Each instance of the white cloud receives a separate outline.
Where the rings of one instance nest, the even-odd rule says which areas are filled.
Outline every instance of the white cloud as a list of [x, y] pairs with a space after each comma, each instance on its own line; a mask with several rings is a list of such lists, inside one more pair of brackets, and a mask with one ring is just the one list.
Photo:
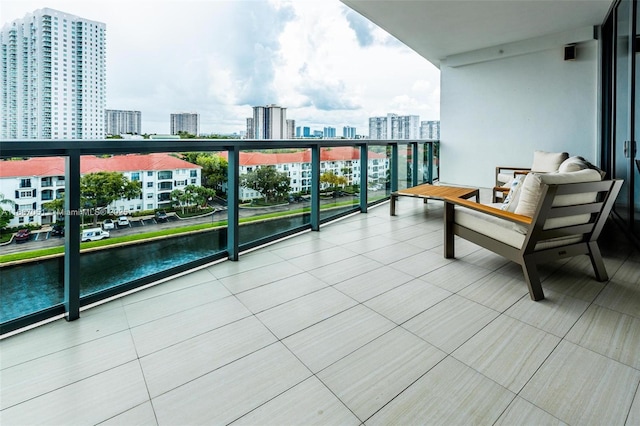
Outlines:
[[350, 125], [366, 134], [368, 117], [391, 112], [420, 115], [422, 120], [437, 119], [439, 115], [439, 73], [435, 67], [377, 27], [336, 0], [227, 0], [155, 0], [2, 0], [3, 20], [9, 22], [39, 8], [48, 7], [105, 23], [107, 27], [107, 108], [142, 110], [144, 132], [168, 132], [170, 112], [197, 111], [201, 114], [203, 132], [238, 132], [244, 130], [246, 117], [252, 114], [251, 106], [275, 103], [288, 108], [286, 117], [296, 119], [296, 124], [315, 128]]

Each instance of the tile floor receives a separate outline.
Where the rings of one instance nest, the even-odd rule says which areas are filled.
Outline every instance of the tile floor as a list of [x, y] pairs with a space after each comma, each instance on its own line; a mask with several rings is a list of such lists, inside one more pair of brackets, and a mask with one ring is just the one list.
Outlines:
[[616, 237], [602, 247], [611, 281], [596, 283], [585, 256], [543, 267], [546, 301], [530, 301], [519, 267], [468, 242], [457, 241], [457, 259], [443, 259], [442, 203], [400, 199], [397, 217], [390, 217], [386, 205], [241, 256], [239, 262], [221, 262], [83, 312], [79, 322], [57, 321], [0, 341], [0, 425], [134, 425], [240, 424], [308, 425], [501, 424], [640, 425], [640, 254]]

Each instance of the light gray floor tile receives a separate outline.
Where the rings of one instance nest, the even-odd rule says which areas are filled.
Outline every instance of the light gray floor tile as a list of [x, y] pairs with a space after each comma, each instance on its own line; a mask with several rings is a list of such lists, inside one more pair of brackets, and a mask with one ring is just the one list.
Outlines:
[[454, 293], [458, 292], [472, 283], [481, 279], [491, 273], [491, 271], [481, 267], [463, 262], [452, 262], [427, 274], [420, 277], [420, 279]]
[[421, 423], [439, 425], [493, 424], [514, 398], [514, 394], [454, 359], [447, 357], [367, 421], [366, 425], [391, 425], [412, 424], [417, 420]]
[[332, 264], [341, 260], [354, 257], [358, 253], [338, 246], [334, 246], [320, 251], [315, 252], [288, 260], [289, 263], [308, 272], [317, 268]]
[[545, 291], [545, 299], [538, 301], [533, 301], [527, 296], [518, 301], [515, 305], [505, 312], [509, 316], [560, 337], [564, 337], [569, 330], [588, 307], [589, 303], [585, 301], [561, 294], [550, 291]]
[[131, 332], [139, 355], [143, 356], [169, 346], [189, 339], [251, 315], [249, 311], [234, 297], [228, 297], [195, 308], [132, 328]]
[[640, 387], [636, 392], [635, 399], [629, 412], [625, 425], [630, 426], [640, 425]]
[[284, 260], [290, 260], [299, 257], [319, 252], [323, 250], [328, 250], [336, 247], [335, 245], [318, 238], [307, 238], [306, 241], [302, 241], [293, 245], [293, 241], [297, 241], [297, 239], [290, 239], [288, 244], [285, 245], [279, 244], [269, 247], [269, 251], [279, 256]]
[[150, 402], [146, 402], [109, 419], [104, 422], [100, 423], [100, 426], [118, 426], [125, 425], [148, 426], [157, 426], [157, 423], [154, 410]]
[[[488, 269], [495, 271], [503, 267], [510, 262], [503, 257], [485, 249], [477, 250], [472, 250], [473, 246], [468, 247], [469, 254], [459, 253], [457, 245], [460, 240], [456, 240], [456, 258], [469, 263]], [[472, 244], [471, 242], [466, 244]]]
[[552, 274], [547, 278], [542, 281], [542, 287], [546, 294], [547, 290], [577, 298], [588, 302], [592, 302], [607, 284], [596, 280], [592, 270], [589, 273], [577, 272], [572, 268], [567, 268], [563, 267]]
[[118, 308], [109, 310], [89, 310], [82, 313], [79, 320], [69, 322], [62, 319], [40, 326], [25, 333], [15, 335], [0, 341], [0, 368], [4, 369], [50, 354], [107, 336], [128, 329], [128, 322], [123, 308], [119, 306]]
[[326, 288], [272, 308], [256, 315], [277, 337], [281, 339], [328, 318], [357, 304], [357, 302], [347, 296], [332, 288]]
[[216, 281], [214, 282], [204, 283], [180, 289], [169, 293], [161, 294], [155, 297], [144, 299], [138, 302], [132, 303], [125, 303], [124, 307], [130, 326], [133, 327], [164, 317], [230, 296], [230, 292], [221, 284]]
[[272, 253], [267, 250], [258, 250], [256, 251], [240, 255], [238, 261], [224, 261], [216, 264], [206, 269], [216, 278], [221, 279], [229, 276], [234, 275], [252, 270], [259, 269], [282, 261], [282, 258], [276, 254]]
[[514, 319], [501, 315], [456, 350], [452, 356], [506, 388], [515, 393], [519, 392], [557, 345], [561, 339]]
[[363, 302], [401, 285], [414, 279], [412, 276], [392, 268], [384, 266], [346, 280], [335, 285], [334, 288], [346, 294], [360, 302]]
[[456, 295], [453, 295], [405, 323], [403, 327], [444, 351], [450, 353], [498, 316], [499, 313], [477, 303]]
[[398, 243], [370, 251], [365, 254], [365, 256], [383, 264], [387, 265], [415, 255], [423, 252], [425, 250], [416, 246], [402, 242], [398, 242]]
[[567, 340], [603, 355], [640, 370], [640, 319], [595, 305], [591, 305], [566, 336]]
[[201, 269], [194, 272], [188, 273], [178, 277], [172, 278], [157, 285], [152, 286], [144, 290], [133, 293], [123, 298], [122, 300], [124, 304], [133, 303], [146, 299], [169, 293], [203, 283], [209, 283], [216, 282], [217, 280], [210, 271], [210, 269]]
[[529, 299], [527, 287], [523, 279], [519, 279], [506, 275], [494, 272], [474, 282], [457, 293], [458, 294], [497, 311], [503, 312], [520, 300], [524, 298]]
[[446, 265], [453, 261], [445, 258], [440, 254], [433, 253], [429, 251], [425, 251], [420, 253], [390, 264], [389, 266], [393, 268], [417, 278]]
[[640, 382], [640, 371], [639, 371], [569, 342], [563, 341], [525, 387], [520, 395], [529, 401], [565, 422], [571, 424], [589, 424], [606, 425], [623, 424], [633, 401], [633, 395]]
[[396, 328], [366, 345], [319, 373], [318, 377], [363, 421], [367, 419], [414, 382], [444, 358], [446, 354], [412, 334], [401, 328]]
[[235, 294], [283, 279], [301, 274], [305, 272], [304, 270], [292, 265], [286, 261], [281, 260], [270, 265], [255, 269], [253, 269], [220, 279], [220, 281], [231, 293]]
[[159, 425], [196, 424], [226, 424], [237, 419], [310, 377], [311, 373], [280, 343], [276, 343], [225, 366], [169, 392], [152, 399]]
[[153, 353], [140, 359], [150, 395], [154, 397], [184, 384], [277, 341], [274, 335], [254, 317], [249, 317], [230, 324]]
[[257, 313], [297, 298], [328, 286], [329, 285], [308, 273], [303, 273], [295, 276], [285, 278], [263, 286], [237, 294], [237, 298], [254, 313]]
[[543, 425], [552, 426], [565, 426], [567, 424], [554, 417], [548, 413], [520, 397], [516, 397], [514, 401], [509, 406], [505, 412], [503, 413], [495, 424], [497, 426], [512, 426], [516, 425], [523, 426], [539, 426]]
[[95, 424], [113, 417], [143, 403], [149, 399], [140, 366], [137, 360], [89, 377], [9, 408], [0, 412], [0, 424], [5, 425], [80, 425]]
[[394, 323], [362, 305], [358, 305], [349, 309], [284, 339], [283, 343], [313, 372], [317, 372], [395, 327]]
[[429, 250], [434, 249], [443, 245], [444, 239], [442, 229], [437, 229], [439, 230], [432, 231], [426, 234], [408, 239], [400, 240], [405, 243], [421, 248], [425, 250]]
[[2, 398], [0, 398], [0, 409], [4, 409], [94, 375], [126, 363], [138, 358], [130, 334], [127, 330], [97, 339], [7, 368], [0, 370], [0, 381], [2, 385]]
[[640, 284], [630, 282], [626, 280], [619, 280], [615, 276], [606, 286], [600, 295], [596, 299], [594, 303], [607, 308], [639, 318], [640, 318]]
[[395, 245], [398, 241], [387, 236], [381, 235], [376, 235], [359, 240], [343, 245], [343, 247], [356, 253], [362, 254], [383, 248]]
[[416, 279], [393, 289], [365, 302], [364, 304], [379, 313], [399, 324], [403, 323], [441, 301], [453, 294], [441, 288]]
[[367, 272], [384, 266], [380, 263], [363, 256], [358, 255], [358, 256], [340, 260], [325, 266], [311, 270], [310, 273], [316, 277], [329, 284], [332, 285], [339, 283]]
[[232, 425], [271, 425], [275, 426], [290, 425], [357, 425], [361, 424], [356, 416], [346, 408], [342, 402], [333, 394], [315, 377], [310, 378], [292, 388], [232, 423]]

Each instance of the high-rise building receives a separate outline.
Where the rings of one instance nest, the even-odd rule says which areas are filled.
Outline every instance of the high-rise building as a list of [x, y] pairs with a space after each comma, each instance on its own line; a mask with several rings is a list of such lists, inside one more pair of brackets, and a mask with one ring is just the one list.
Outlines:
[[286, 122], [286, 133], [285, 138], [289, 139], [293, 139], [295, 136], [295, 128], [296, 130], [295, 124], [295, 120], [291, 119], [287, 119]]
[[429, 139], [440, 140], [440, 121], [421, 121], [420, 138], [423, 139]]
[[386, 117], [369, 117], [369, 138], [378, 140], [387, 139], [397, 140], [418, 139], [420, 135], [420, 121], [418, 115], [399, 116], [390, 112]]
[[105, 131], [107, 135], [132, 134], [141, 135], [141, 111], [115, 110], [105, 109]]
[[355, 139], [356, 137], [356, 129], [355, 127], [345, 126], [343, 128], [343, 137], [349, 139]]
[[248, 117], [247, 119], [246, 117], [246, 128], [245, 137], [246, 139], [250, 139], [254, 138], [255, 134], [253, 123], [253, 119], [252, 117]]
[[0, 134], [3, 139], [101, 139], [105, 137], [106, 78], [106, 27], [104, 23], [89, 20], [48, 8], [43, 8], [27, 14], [24, 18], [5, 24], [0, 32]]
[[336, 138], [336, 128], [332, 127], [324, 127], [323, 132], [323, 137], [326, 138]]
[[266, 106], [257, 106], [253, 107], [253, 139], [282, 139], [287, 138], [287, 129], [286, 108], [271, 104]]
[[200, 136], [200, 115], [197, 113], [172, 113], [170, 116], [170, 135], [177, 135], [181, 132], [185, 132], [196, 136]]

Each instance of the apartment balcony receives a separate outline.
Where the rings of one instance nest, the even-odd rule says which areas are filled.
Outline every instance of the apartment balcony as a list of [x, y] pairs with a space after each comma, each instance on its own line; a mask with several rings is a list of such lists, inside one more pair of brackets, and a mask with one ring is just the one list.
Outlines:
[[519, 268], [481, 248], [460, 239], [456, 259], [443, 258], [442, 203], [400, 199], [397, 216], [390, 216], [387, 203], [322, 226], [318, 232], [306, 232], [242, 254], [237, 262], [225, 260], [203, 266], [146, 289], [83, 311], [80, 319], [69, 323], [62, 319], [2, 340], [1, 420], [3, 424], [283, 424], [564, 424], [635, 425], [640, 423], [640, 279], [640, 256], [610, 229], [602, 247], [610, 277], [607, 283], [596, 283], [586, 257], [547, 265], [543, 270], [546, 300], [531, 302]]

